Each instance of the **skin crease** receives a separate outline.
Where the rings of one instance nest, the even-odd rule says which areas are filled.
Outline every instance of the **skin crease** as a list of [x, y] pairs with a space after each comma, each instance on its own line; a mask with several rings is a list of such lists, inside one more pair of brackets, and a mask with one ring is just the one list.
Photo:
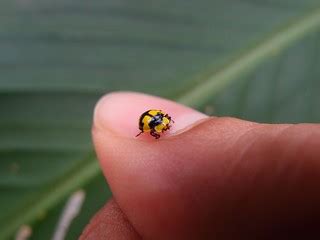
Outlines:
[[83, 239], [91, 240], [102, 239], [130, 240], [141, 239], [141, 238], [135, 231], [128, 221], [126, 217], [122, 212], [114, 200], [110, 200], [94, 217], [90, 223], [90, 227], [86, 228], [81, 237]]
[[[80, 239], [124, 239], [121, 234], [126, 232], [126, 239], [273, 239], [295, 238], [299, 239], [319, 235], [318, 227], [320, 214], [320, 127], [316, 124], [279, 125], [259, 124], [232, 118], [208, 118], [190, 109], [169, 101], [145, 95], [132, 93], [114, 93], [103, 98], [96, 107], [94, 120], [93, 135], [94, 143], [101, 166], [113, 193], [114, 200], [97, 214], [89, 224]], [[131, 123], [122, 123], [128, 129], [112, 130], [112, 116], [117, 117], [115, 110], [122, 102], [126, 102], [133, 115], [143, 112], [140, 105], [147, 101], [165, 107], [168, 114], [175, 113], [174, 119], [178, 125], [175, 130], [157, 140], [145, 136], [138, 139], [131, 137], [133, 132]], [[105, 223], [118, 226], [122, 231], [108, 231], [100, 225]], [[187, 116], [194, 116], [193, 122], [180, 126], [176, 119], [191, 118]], [[179, 134], [175, 134], [190, 124], [194, 126]], [[167, 111], [169, 108], [177, 111]]]

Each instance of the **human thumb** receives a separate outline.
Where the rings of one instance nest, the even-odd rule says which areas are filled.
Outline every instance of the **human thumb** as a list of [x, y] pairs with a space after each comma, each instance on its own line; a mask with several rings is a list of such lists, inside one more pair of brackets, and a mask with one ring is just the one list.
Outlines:
[[[316, 216], [320, 217], [320, 196], [318, 189], [320, 178], [319, 148], [320, 130], [318, 125], [271, 125], [254, 123], [231, 118], [210, 118], [203, 114], [189, 108], [167, 100], [142, 94], [121, 92], [107, 95], [100, 100], [95, 110], [93, 133], [94, 143], [101, 166], [113, 193], [114, 199], [125, 216], [138, 234], [147, 239], [229, 239], [235, 236], [249, 239], [277, 232], [278, 236], [298, 231], [304, 232], [299, 223], [312, 229], [312, 225], [309, 220]], [[160, 109], [169, 114], [175, 122], [170, 130], [157, 140], [145, 133], [137, 138], [139, 115], [149, 109]]]

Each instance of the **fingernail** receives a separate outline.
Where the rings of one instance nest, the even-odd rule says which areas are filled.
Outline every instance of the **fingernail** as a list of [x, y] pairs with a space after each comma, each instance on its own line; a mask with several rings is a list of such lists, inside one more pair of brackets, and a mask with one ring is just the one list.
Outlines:
[[[94, 128], [100, 131], [109, 131], [120, 136], [134, 138], [140, 132], [139, 127], [139, 119], [142, 113], [150, 109], [158, 109], [163, 111], [169, 115], [174, 121], [171, 128], [163, 134], [163, 137], [168, 136], [187, 129], [191, 125], [199, 121], [199, 120], [207, 118], [209, 116], [190, 108], [172, 101], [157, 97], [139, 93], [129, 92], [114, 92], [106, 95], [100, 99], [95, 108], [94, 115]], [[137, 139], [152, 138], [147, 132], [137, 137]]]

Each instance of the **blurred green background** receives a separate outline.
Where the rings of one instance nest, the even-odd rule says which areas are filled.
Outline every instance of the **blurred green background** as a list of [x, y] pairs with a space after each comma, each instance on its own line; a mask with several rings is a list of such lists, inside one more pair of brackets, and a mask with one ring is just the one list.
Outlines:
[[111, 195], [95, 159], [90, 137], [90, 131], [93, 107], [103, 93], [118, 90], [129, 90], [149, 93], [169, 98], [197, 108], [209, 114], [234, 116], [254, 121], [275, 123], [282, 122], [320, 122], [320, 0], [114, 0], [1, 0], [0, 5], [0, 233], [0, 239], [13, 239], [21, 225], [28, 225], [33, 230], [30, 239], [51, 239], [66, 201], [72, 192], [82, 188], [85, 193], [85, 200], [79, 214], [72, 222], [65, 239], [77, 239], [90, 218], [107, 200]]

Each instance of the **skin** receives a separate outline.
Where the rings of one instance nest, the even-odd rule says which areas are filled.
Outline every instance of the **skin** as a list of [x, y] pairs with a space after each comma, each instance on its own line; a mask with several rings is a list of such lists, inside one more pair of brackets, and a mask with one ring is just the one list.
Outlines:
[[[320, 126], [316, 124], [260, 124], [232, 118], [209, 117], [192, 109], [167, 100], [136, 93], [121, 92], [107, 95], [100, 100], [95, 109], [93, 129], [93, 139], [100, 164], [113, 193], [113, 198], [93, 218], [79, 239], [223, 239], [306, 239], [312, 237], [320, 237], [319, 227], [320, 211]], [[139, 131], [137, 121], [142, 112], [153, 108], [162, 109], [176, 121], [170, 130], [165, 132], [158, 141], [148, 134], [143, 134], [138, 138], [134, 138]]]

